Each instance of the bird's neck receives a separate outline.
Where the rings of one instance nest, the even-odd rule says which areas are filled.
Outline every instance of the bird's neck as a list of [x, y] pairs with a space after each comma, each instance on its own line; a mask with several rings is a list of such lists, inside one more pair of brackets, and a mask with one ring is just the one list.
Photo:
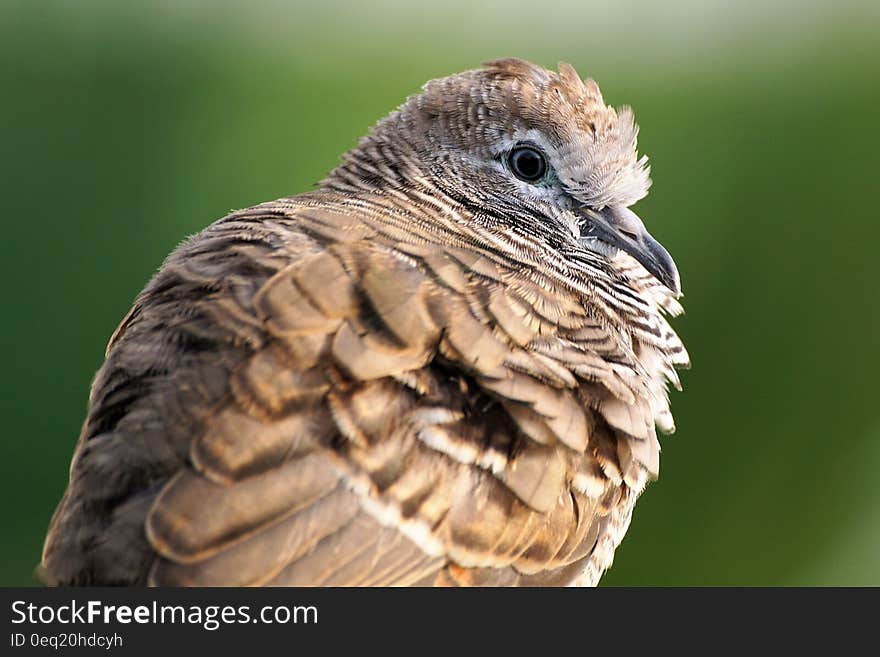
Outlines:
[[394, 190], [405, 192], [412, 189], [424, 189], [430, 185], [430, 180], [422, 160], [410, 136], [415, 134], [412, 115], [408, 108], [404, 107], [381, 120], [368, 134], [360, 140], [357, 146], [343, 154], [342, 161], [320, 184], [320, 188], [348, 194], [371, 194]]

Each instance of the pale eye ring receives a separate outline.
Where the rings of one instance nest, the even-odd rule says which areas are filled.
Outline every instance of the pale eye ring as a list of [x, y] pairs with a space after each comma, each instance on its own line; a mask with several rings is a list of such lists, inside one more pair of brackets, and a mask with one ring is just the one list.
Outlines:
[[546, 159], [543, 153], [535, 147], [526, 145], [521, 145], [513, 148], [507, 155], [507, 163], [510, 170], [518, 179], [528, 183], [535, 183], [540, 181], [545, 177], [548, 168]]

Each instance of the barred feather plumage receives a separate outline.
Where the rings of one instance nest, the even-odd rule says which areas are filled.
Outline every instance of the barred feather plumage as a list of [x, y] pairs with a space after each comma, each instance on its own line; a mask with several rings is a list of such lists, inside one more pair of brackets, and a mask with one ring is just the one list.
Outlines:
[[[629, 206], [648, 191], [647, 167], [636, 151], [633, 115], [606, 107], [597, 86], [563, 65], [558, 75], [518, 60], [504, 60], [432, 83], [374, 128], [315, 191], [234, 212], [185, 242], [168, 258], [111, 339], [105, 364], [96, 376], [67, 491], [52, 521], [43, 556], [47, 581], [60, 584], [414, 585], [593, 585], [610, 565], [645, 484], [658, 475], [660, 447], [655, 428], [674, 429], [665, 387], [679, 387], [676, 368], [688, 365], [687, 353], [665, 317], [682, 311], [675, 294], [624, 249], [582, 240], [581, 206], [600, 213], [605, 206]], [[527, 187], [504, 169], [503, 153], [524, 136], [547, 152], [556, 176], [547, 187]]]

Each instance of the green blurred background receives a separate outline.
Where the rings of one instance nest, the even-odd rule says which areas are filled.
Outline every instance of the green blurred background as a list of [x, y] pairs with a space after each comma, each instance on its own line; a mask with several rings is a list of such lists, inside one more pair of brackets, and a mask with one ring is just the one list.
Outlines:
[[485, 59], [515, 54], [550, 66], [563, 59], [599, 81], [608, 103], [633, 105], [642, 128], [640, 146], [652, 158], [654, 186], [637, 210], [676, 259], [682, 274], [687, 314], [676, 322], [695, 364], [673, 402], [679, 432], [664, 440], [661, 480], [648, 488], [604, 585], [880, 585], [880, 294], [877, 287], [880, 64], [880, 3], [552, 2], [325, 2], [318, 6], [276, 2], [107, 2], [0, 1], [0, 188], [2, 192], [2, 339], [0, 495], [4, 509], [0, 543], [0, 584], [30, 584], [50, 515], [65, 486], [69, 460], [85, 412], [88, 388], [110, 334], [161, 260], [181, 239], [231, 210], [308, 189], [368, 127], [431, 78], [475, 66]]

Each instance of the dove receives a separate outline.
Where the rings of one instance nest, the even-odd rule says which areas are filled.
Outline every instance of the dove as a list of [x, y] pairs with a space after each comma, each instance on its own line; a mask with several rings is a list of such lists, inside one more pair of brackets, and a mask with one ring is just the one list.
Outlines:
[[233, 212], [186, 240], [168, 257], [116, 330], [91, 388], [87, 417], [73, 455], [69, 483], [48, 530], [40, 571], [51, 585], [260, 586], [588, 586], [598, 584], [628, 528], [637, 499], [659, 472], [659, 433], [674, 431], [667, 390], [681, 387], [676, 370], [689, 366], [689, 355], [667, 319], [682, 312], [677, 265], [631, 208], [651, 185], [646, 157], [638, 155], [634, 113], [605, 104], [598, 86], [564, 63], [554, 72], [519, 59], [503, 59], [428, 83], [372, 129], [313, 190]]

